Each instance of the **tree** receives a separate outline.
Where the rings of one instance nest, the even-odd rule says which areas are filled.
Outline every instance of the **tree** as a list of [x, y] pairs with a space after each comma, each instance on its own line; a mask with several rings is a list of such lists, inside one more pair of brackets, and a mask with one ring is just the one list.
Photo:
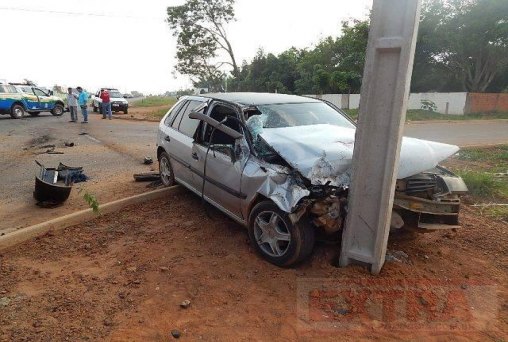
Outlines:
[[55, 84], [52, 89], [54, 93], [59, 94], [65, 93], [65, 90], [64, 92], [63, 87], [56, 84]]
[[422, 58], [427, 65], [427, 69], [446, 70], [439, 77], [442, 81], [447, 82], [446, 73], [461, 84], [463, 91], [484, 92], [497, 75], [508, 63], [508, 0], [435, 0], [426, 2], [423, 8], [416, 55], [416, 63], [422, 63]]
[[[234, 20], [234, 0], [187, 0], [183, 5], [168, 7], [167, 11], [168, 17], [167, 21], [177, 40], [177, 64], [175, 69], [182, 74], [188, 75], [194, 83], [205, 83], [212, 88], [222, 84], [224, 76], [223, 66], [227, 65], [231, 67], [233, 76], [237, 77], [239, 72], [232, 46], [227, 36], [225, 25]], [[227, 60], [217, 60], [221, 52], [227, 56]]]
[[33, 81], [29, 79], [25, 78], [24, 80], [23, 78], [24, 83], [28, 85], [35, 86], [37, 86], [37, 84]]

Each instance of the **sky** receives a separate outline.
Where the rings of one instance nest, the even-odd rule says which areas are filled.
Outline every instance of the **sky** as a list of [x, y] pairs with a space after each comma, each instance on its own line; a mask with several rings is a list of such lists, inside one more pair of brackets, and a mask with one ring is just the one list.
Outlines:
[[[56, 84], [75, 87], [79, 85], [93, 92], [100, 87], [116, 87], [123, 92], [140, 91], [146, 94], [157, 94], [192, 87], [191, 83], [185, 75], [174, 74], [176, 43], [165, 20], [167, 7], [182, 4], [183, 0], [15, 0], [1, 0], [0, 5], [0, 19], [2, 23], [0, 63], [0, 78], [12, 82], [29, 79], [41, 86], [51, 87]], [[300, 48], [310, 47], [324, 37], [340, 35], [340, 22], [352, 18], [365, 19], [372, 5], [372, 0], [237, 0], [235, 5], [236, 21], [226, 27], [239, 64], [244, 60], [251, 61], [258, 49], [277, 54], [293, 46]]]

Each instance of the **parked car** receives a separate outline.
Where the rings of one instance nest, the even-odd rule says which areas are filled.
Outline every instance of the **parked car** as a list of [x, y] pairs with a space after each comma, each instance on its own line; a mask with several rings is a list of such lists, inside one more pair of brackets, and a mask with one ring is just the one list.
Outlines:
[[[177, 182], [194, 192], [238, 222], [247, 227], [249, 236], [257, 251], [271, 263], [281, 266], [289, 266], [306, 259], [312, 252], [316, 235], [331, 239], [339, 237], [345, 221], [356, 125], [342, 111], [331, 104], [317, 99], [289, 95], [249, 93], [222, 93], [182, 97], [160, 121], [157, 140], [157, 153], [161, 178], [164, 185], [169, 186]], [[462, 179], [437, 164], [457, 152], [458, 146], [405, 137], [402, 142], [399, 171], [392, 215], [392, 228], [425, 230], [457, 228], [461, 194], [468, 191]]]
[[10, 114], [12, 118], [22, 118], [27, 112], [34, 117], [45, 111], [49, 111], [55, 116], [61, 116], [64, 112], [64, 103], [60, 98], [53, 96], [34, 86], [25, 86], [6, 84], [0, 84], [0, 114]]
[[96, 92], [92, 97], [92, 103], [93, 111], [102, 113], [101, 105], [102, 101], [100, 98], [100, 92], [107, 89], [110, 95], [111, 107], [112, 111], [116, 113], [117, 112], [121, 111], [125, 114], [129, 113], [128, 112], [129, 103], [117, 89], [113, 88], [102, 88]]
[[122, 97], [127, 98], [133, 98], [133, 95], [129, 93], [126, 93], [122, 95], [124, 96]]

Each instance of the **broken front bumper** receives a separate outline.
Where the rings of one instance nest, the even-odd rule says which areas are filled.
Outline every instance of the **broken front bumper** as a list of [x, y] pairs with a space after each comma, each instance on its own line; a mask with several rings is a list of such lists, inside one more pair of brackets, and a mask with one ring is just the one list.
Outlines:
[[460, 200], [459, 196], [468, 192], [467, 187], [462, 179], [444, 168], [438, 166], [436, 170], [439, 174], [434, 173], [416, 175], [403, 180], [399, 180], [397, 184], [397, 190], [395, 194], [393, 208], [397, 211], [403, 214], [406, 225], [431, 230], [460, 228], [458, 222], [458, 218], [460, 207]]
[[397, 210], [404, 210], [412, 213], [412, 225], [422, 229], [434, 230], [437, 229], [449, 229], [460, 228], [458, 222], [458, 218], [460, 207], [460, 201], [459, 197], [455, 195], [451, 195], [444, 197], [439, 200], [430, 200], [397, 193], [394, 198], [393, 208]]

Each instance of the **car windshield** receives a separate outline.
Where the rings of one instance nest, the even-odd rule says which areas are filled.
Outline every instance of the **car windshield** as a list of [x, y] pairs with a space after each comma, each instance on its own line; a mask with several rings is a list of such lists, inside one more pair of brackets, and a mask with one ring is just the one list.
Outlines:
[[116, 91], [109, 91], [110, 97], [113, 98], [123, 98], [123, 96], [120, 92]]
[[280, 104], [258, 105], [256, 109], [260, 110], [251, 115], [247, 121], [247, 126], [252, 130], [257, 131], [266, 128], [274, 128], [300, 126], [323, 124], [327, 124], [349, 128], [354, 128], [354, 125], [342, 114], [323, 102], [310, 102], [308, 103], [290, 103]]

